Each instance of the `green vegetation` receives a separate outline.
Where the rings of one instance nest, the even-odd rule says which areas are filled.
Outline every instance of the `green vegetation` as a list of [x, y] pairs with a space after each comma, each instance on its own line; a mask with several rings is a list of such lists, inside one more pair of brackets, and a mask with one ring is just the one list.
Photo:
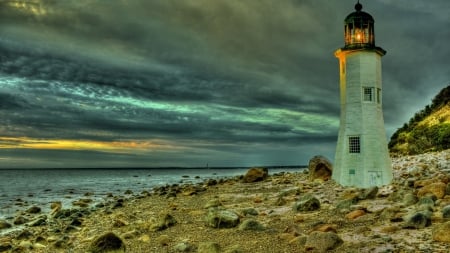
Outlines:
[[418, 154], [433, 151], [438, 151], [450, 148], [450, 86], [448, 86], [440, 91], [438, 95], [433, 99], [431, 105], [427, 105], [424, 109], [418, 112], [406, 123], [393, 134], [389, 143], [390, 152], [404, 154]]

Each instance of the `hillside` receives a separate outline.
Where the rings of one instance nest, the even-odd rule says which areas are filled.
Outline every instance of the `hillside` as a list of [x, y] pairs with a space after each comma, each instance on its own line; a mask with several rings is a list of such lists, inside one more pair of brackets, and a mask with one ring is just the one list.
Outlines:
[[431, 105], [427, 105], [424, 109], [418, 112], [406, 123], [393, 134], [389, 143], [389, 148], [392, 153], [409, 154], [420, 154], [425, 152], [442, 150], [450, 148], [450, 86], [448, 86], [439, 92], [432, 101]]

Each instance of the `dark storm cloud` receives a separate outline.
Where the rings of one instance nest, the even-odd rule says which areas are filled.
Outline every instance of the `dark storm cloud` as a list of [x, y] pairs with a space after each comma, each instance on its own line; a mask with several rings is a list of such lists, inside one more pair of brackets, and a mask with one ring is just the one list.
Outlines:
[[6, 93], [1, 93], [0, 91], [0, 110], [15, 110], [20, 109], [29, 108], [30, 105], [27, 102], [27, 101], [22, 98]]
[[[354, 1], [271, 1], [206, 0], [106, 1], [89, 0], [71, 1], [0, 1], [0, 130], [2, 136], [24, 136], [38, 138], [111, 141], [126, 139], [163, 139], [187, 147], [193, 147], [192, 153], [186, 149], [179, 153], [179, 161], [186, 162], [211, 156], [222, 162], [237, 159], [243, 154], [249, 155], [247, 162], [262, 157], [250, 153], [272, 153], [289, 160], [296, 148], [306, 152], [300, 156], [303, 164], [313, 150], [332, 156], [337, 133], [339, 110], [338, 66], [332, 52], [343, 45], [343, 18], [353, 10]], [[428, 1], [380, 1], [363, 2], [364, 10], [372, 14], [376, 21], [377, 43], [389, 52], [383, 59], [384, 107], [386, 125], [389, 133], [402, 125], [416, 111], [422, 108], [442, 88], [450, 83], [449, 48], [446, 44], [450, 37], [448, 14], [449, 4], [446, 0]], [[153, 161], [160, 163], [170, 155], [166, 153]], [[276, 150], [266, 149], [265, 145], [281, 147]], [[281, 155], [285, 146], [286, 156]]]

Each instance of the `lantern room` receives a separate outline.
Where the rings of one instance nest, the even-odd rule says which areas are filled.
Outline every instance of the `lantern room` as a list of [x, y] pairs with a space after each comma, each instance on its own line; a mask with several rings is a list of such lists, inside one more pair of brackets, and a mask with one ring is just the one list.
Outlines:
[[345, 45], [344, 49], [372, 48], [375, 47], [374, 22], [374, 18], [368, 13], [362, 11], [362, 5], [358, 1], [355, 7], [356, 11], [348, 15], [345, 20]]

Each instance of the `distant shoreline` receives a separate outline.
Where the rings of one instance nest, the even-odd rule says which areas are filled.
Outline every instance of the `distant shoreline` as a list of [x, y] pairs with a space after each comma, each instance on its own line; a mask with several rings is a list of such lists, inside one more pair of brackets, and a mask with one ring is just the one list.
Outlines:
[[300, 169], [308, 168], [308, 165], [283, 165], [279, 166], [275, 165], [276, 166], [243, 166], [221, 167], [222, 166], [214, 167], [178, 167], [174, 166], [166, 167], [82, 167], [78, 168], [76, 167], [44, 168], [0, 168], [0, 172], [2, 170], [129, 170], [161, 170], [165, 169], [170, 170], [181, 170], [204, 169], [214, 169], [218, 170], [223, 169], [247, 169], [255, 167], [261, 168], [274, 169], [289, 169], [302, 168]]

